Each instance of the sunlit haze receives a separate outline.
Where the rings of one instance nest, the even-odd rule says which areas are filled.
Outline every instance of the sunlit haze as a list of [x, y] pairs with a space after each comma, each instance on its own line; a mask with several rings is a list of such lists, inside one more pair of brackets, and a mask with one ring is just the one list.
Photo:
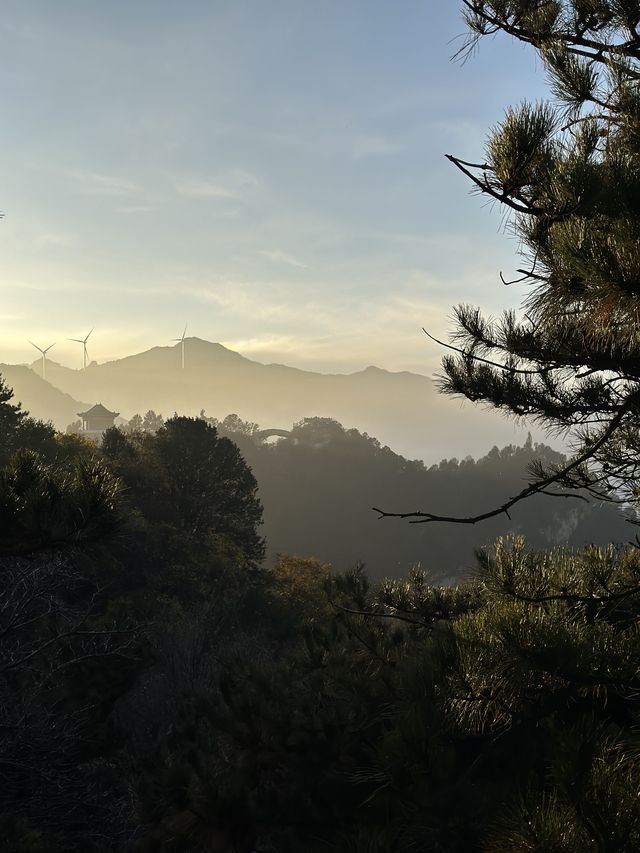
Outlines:
[[82, 366], [82, 347], [66, 339], [83, 337], [94, 326], [88, 356], [100, 362], [168, 343], [183, 332], [223, 344], [249, 357], [323, 371], [351, 371], [371, 365], [432, 374], [442, 353], [421, 332], [421, 326], [445, 335], [453, 303], [469, 300], [491, 311], [519, 302], [523, 291], [504, 289], [497, 274], [517, 267], [516, 242], [505, 233], [499, 211], [490, 212], [443, 155], [450, 152], [472, 159], [482, 157], [482, 141], [508, 105], [543, 93], [544, 79], [532, 56], [502, 37], [469, 58], [466, 64], [451, 61], [463, 31], [458, 4], [445, 2], [343, 2], [194, 0], [184, 4], [154, 0], [69, 3], [25, 0], [3, 7], [0, 89], [3, 123], [0, 177], [1, 326], [3, 362], [30, 362], [37, 356], [28, 339], [43, 347], [57, 342], [49, 357], [73, 368]]

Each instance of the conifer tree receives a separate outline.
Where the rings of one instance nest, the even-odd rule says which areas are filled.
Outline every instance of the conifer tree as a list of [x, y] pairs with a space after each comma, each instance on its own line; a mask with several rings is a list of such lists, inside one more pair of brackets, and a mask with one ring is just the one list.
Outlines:
[[[477, 308], [461, 304], [456, 310], [456, 329], [444, 364], [443, 392], [494, 405], [511, 416], [522, 417], [568, 436], [574, 453], [566, 465], [555, 467], [536, 466], [530, 485], [502, 506], [465, 521], [472, 522], [507, 510], [517, 501], [539, 491], [557, 492], [563, 487], [583, 487], [599, 497], [633, 499], [640, 474], [640, 132], [640, 5], [634, 0], [462, 0], [469, 36], [463, 50], [471, 50], [482, 37], [502, 32], [535, 48], [549, 81], [550, 97], [544, 102], [511, 107], [490, 134], [482, 161], [471, 163], [449, 154], [448, 159], [469, 178], [475, 191], [499, 203], [520, 242], [525, 263], [512, 283], [530, 286], [520, 312], [506, 312], [498, 319], [485, 318]], [[440, 520], [430, 513], [407, 513], [417, 521]]]
[[28, 448], [40, 451], [50, 455], [54, 450], [54, 431], [51, 425], [31, 418], [22, 408], [21, 403], [13, 401], [13, 391], [6, 383], [5, 379], [0, 375], [0, 464], [5, 464], [16, 450], [20, 448]]

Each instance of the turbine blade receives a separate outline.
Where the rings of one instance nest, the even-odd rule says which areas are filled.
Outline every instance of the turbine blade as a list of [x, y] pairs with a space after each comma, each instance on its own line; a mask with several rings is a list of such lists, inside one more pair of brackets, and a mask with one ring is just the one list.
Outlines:
[[37, 345], [31, 341], [29, 340], [28, 342], [35, 348], [40, 352], [43, 353], [43, 350]]
[[83, 341], [83, 343], [86, 343], [93, 331], [95, 327], [92, 327], [91, 331], [89, 332]]

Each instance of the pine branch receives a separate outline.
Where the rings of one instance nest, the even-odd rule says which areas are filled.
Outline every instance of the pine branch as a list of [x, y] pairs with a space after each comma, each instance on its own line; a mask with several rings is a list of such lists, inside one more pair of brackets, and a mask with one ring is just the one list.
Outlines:
[[473, 524], [504, 514], [510, 519], [509, 510], [523, 500], [540, 493], [569, 474], [581, 465], [592, 459], [600, 448], [608, 441], [621, 425], [624, 418], [630, 408], [631, 401], [629, 399], [625, 405], [617, 413], [611, 420], [608, 426], [597, 440], [590, 445], [584, 452], [570, 462], [559, 471], [536, 483], [531, 483], [519, 493], [498, 507], [488, 511], [472, 516], [447, 516], [421, 511], [399, 513], [386, 511], [376, 507], [372, 507], [373, 511], [379, 513], [379, 519], [386, 518], [393, 518], [410, 519], [409, 523], [444, 522], [462, 524]]
[[[562, 42], [565, 50], [574, 55], [607, 65], [613, 57], [622, 55], [634, 59], [640, 58], [640, 44], [638, 38], [633, 38], [625, 43], [615, 44], [586, 38], [583, 34], [566, 30], [562, 31], [555, 31], [548, 34], [547, 39], [554, 39]], [[489, 25], [492, 29], [484, 34], [490, 34], [502, 31], [521, 41], [529, 44], [538, 49], [543, 46], [545, 39], [519, 26], [514, 17], [514, 23], [509, 23], [507, 15], [503, 18], [488, 14], [485, 9], [481, 8], [479, 3], [474, 3], [469, 0], [462, 0], [463, 4], [469, 11], [470, 16], [481, 19], [484, 23]], [[630, 72], [635, 79], [640, 79], [640, 73], [634, 73], [630, 68]]]
[[422, 327], [423, 332], [433, 341], [439, 345], [460, 354], [465, 359], [470, 359], [508, 372], [513, 374], [532, 375], [539, 375], [539, 369], [523, 369], [503, 364], [478, 356], [471, 352], [439, 340]]
[[477, 177], [462, 164], [466, 161], [463, 161], [451, 154], [445, 154], [445, 157], [452, 163], [476, 185], [483, 194], [487, 194], [501, 203], [520, 213], [537, 216], [541, 216], [546, 213], [544, 209], [531, 205], [527, 205], [516, 202], [505, 192], [500, 193], [491, 187], [487, 180], [481, 180]]

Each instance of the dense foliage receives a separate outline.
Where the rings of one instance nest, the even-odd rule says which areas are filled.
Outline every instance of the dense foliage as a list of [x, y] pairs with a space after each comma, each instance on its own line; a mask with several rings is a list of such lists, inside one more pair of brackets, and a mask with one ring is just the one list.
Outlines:
[[[101, 448], [59, 435], [52, 456], [22, 449], [2, 472], [2, 571], [0, 666], [2, 705], [0, 828], [14, 851], [98, 851], [235, 852], [439, 850], [632, 851], [640, 842], [637, 759], [638, 615], [640, 604], [640, 551], [609, 548], [532, 553], [519, 538], [483, 554], [475, 577], [455, 587], [435, 587], [419, 568], [406, 579], [372, 584], [361, 567], [340, 576], [315, 559], [281, 556], [271, 571], [258, 569], [262, 553], [255, 481], [234, 444], [201, 419], [172, 418], [155, 433], [108, 431]], [[307, 424], [316, 439], [326, 436], [327, 423]], [[371, 440], [358, 434], [347, 438], [366, 449]]]
[[[508, 517], [491, 519], [481, 527], [465, 526], [453, 539], [447, 527], [414, 527], [409, 533], [400, 525], [380, 525], [370, 506], [382, 503], [415, 505], [436, 503], [442, 512], [471, 514], [499, 504], [521, 489], [533, 464], [564, 465], [567, 456], [529, 438], [523, 446], [494, 447], [483, 458], [445, 459], [428, 468], [420, 460], [407, 460], [369, 435], [344, 427], [332, 418], [309, 417], [276, 435], [232, 414], [219, 421], [201, 412], [200, 419], [215, 427], [219, 435], [230, 439], [238, 446], [256, 478], [264, 514], [267, 565], [271, 566], [280, 552], [309, 555], [343, 569], [362, 561], [370, 578], [402, 577], [411, 566], [420, 563], [436, 579], [451, 581], [465, 575], [475, 564], [475, 551], [499, 535], [522, 534], [533, 547], [542, 548], [560, 544], [580, 545], [627, 541], [631, 533], [620, 510], [597, 501], [576, 500], [553, 502], [539, 495], [515, 507]], [[130, 435], [153, 432], [141, 418], [133, 419], [124, 430]]]
[[15, 851], [123, 850], [137, 847], [142, 807], [137, 796], [148, 754], [158, 747], [157, 732], [170, 729], [179, 695], [198, 675], [197, 653], [202, 656], [202, 670], [211, 673], [222, 638], [241, 623], [249, 626], [263, 594], [257, 570], [264, 550], [258, 528], [262, 517], [254, 479], [235, 446], [202, 421], [175, 417], [154, 434], [126, 436], [114, 429], [106, 435], [102, 449], [73, 436], [62, 436], [33, 420], [11, 401], [11, 391], [0, 381], [0, 418], [6, 463], [0, 470], [0, 830], [4, 849]]
[[23, 449], [37, 449], [51, 452], [54, 441], [54, 431], [51, 426], [29, 417], [20, 404], [12, 401], [13, 391], [0, 379], [0, 464], [5, 464], [16, 450]]
[[638, 419], [640, 411], [639, 321], [640, 159], [640, 16], [636, 0], [519, 0], [507, 3], [490, 0], [463, 0], [470, 33], [469, 48], [484, 36], [502, 31], [535, 48], [551, 85], [552, 100], [510, 108], [488, 139], [483, 162], [477, 165], [450, 158], [472, 180], [475, 190], [501, 203], [521, 244], [526, 262], [519, 279], [532, 286], [522, 317], [510, 311], [497, 320], [486, 319], [474, 306], [460, 306], [457, 311], [456, 354], [445, 358], [444, 391], [489, 403], [515, 416], [525, 416], [572, 436], [575, 454], [566, 466], [540, 466], [534, 488], [581, 486], [609, 499], [634, 500], [638, 470]]
[[[284, 661], [265, 661], [232, 671], [221, 686], [221, 695], [201, 703], [192, 729], [200, 746], [222, 727], [234, 745], [218, 771], [227, 791], [243, 792], [234, 807], [242, 811], [241, 826], [252, 828], [257, 848], [278, 851], [518, 851], [633, 851], [640, 842], [640, 781], [635, 730], [638, 720], [638, 608], [640, 604], [640, 555], [595, 547], [577, 555], [566, 552], [531, 553], [519, 541], [498, 543], [496, 552], [484, 557], [478, 579], [460, 587], [432, 588], [420, 572], [404, 583], [390, 582], [372, 589], [359, 571], [335, 581], [328, 594], [338, 612], [333, 622], [309, 621], [305, 642]], [[218, 802], [208, 798], [201, 772], [182, 757], [181, 768], [192, 780], [189, 790], [198, 800], [198, 814], [217, 815]]]

